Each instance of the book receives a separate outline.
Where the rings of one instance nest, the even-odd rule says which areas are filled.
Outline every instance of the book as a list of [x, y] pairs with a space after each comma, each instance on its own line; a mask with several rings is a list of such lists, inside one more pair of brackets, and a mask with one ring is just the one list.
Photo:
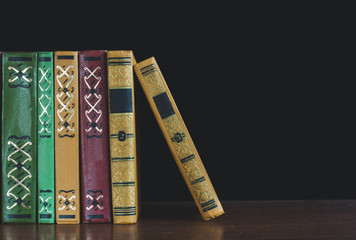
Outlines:
[[107, 51], [107, 58], [108, 79], [109, 97], [109, 123], [110, 145], [111, 172], [112, 190], [113, 222], [119, 224], [136, 223], [138, 216], [138, 202], [137, 179], [137, 164], [135, 122], [134, 90], [133, 85], [133, 65], [135, 62], [132, 51]]
[[2, 70], [3, 74], [2, 99], [2, 206], [2, 219], [4, 223], [35, 223], [37, 214], [37, 188], [36, 184], [37, 156], [37, 59], [37, 53], [33, 52], [5, 52], [3, 55], [3, 61]]
[[136, 74], [142, 87], [151, 108], [179, 169], [198, 208], [204, 220], [209, 220], [218, 216], [224, 213], [222, 206], [211, 183], [203, 164], [199, 156], [196, 148], [179, 112], [177, 107], [160, 70], [155, 59], [152, 57], [139, 63], [134, 66]]
[[53, 52], [38, 52], [38, 116], [38, 150], [37, 148], [38, 157], [37, 161], [38, 165], [38, 223], [54, 223], [55, 219], [55, 206], [54, 171], [54, 114], [53, 93], [54, 85], [53, 78]]
[[82, 218], [83, 222], [88, 223], [111, 222], [111, 202], [109, 148], [108, 119], [107, 83], [106, 66], [106, 52], [102, 50], [96, 51], [83, 51], [79, 53], [79, 68], [80, 78], [79, 82], [80, 88], [79, 98], [80, 104], [80, 121], [81, 171], [81, 194]]
[[79, 158], [79, 110], [78, 67], [78, 52], [74, 51], [56, 51], [54, 59], [55, 84], [54, 85], [55, 89], [54, 94], [55, 99], [54, 103], [55, 109], [55, 173], [56, 204], [56, 222], [59, 224], [74, 224], [80, 222], [80, 213]]

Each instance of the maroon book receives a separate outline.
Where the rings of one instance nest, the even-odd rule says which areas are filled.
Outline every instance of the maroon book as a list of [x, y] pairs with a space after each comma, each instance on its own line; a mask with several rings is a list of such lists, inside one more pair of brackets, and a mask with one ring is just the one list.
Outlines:
[[81, 200], [83, 220], [84, 223], [92, 223], [111, 222], [111, 199], [110, 187], [111, 183], [110, 174], [108, 122], [108, 109], [107, 86], [106, 63], [106, 52], [100, 50], [96, 51], [83, 51], [79, 53], [80, 91], [80, 115], [81, 175]]

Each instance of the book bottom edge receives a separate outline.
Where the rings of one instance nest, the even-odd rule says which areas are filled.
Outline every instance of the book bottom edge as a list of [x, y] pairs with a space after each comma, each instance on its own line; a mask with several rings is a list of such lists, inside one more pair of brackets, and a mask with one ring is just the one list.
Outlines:
[[118, 217], [116, 215], [116, 217], [114, 216], [113, 220], [113, 224], [133, 224], [137, 223], [138, 217], [139, 216], [136, 215], [132, 216], [122, 216]]
[[224, 214], [225, 213], [223, 209], [221, 208], [223, 207], [219, 207], [219, 208], [206, 212], [202, 215], [202, 216], [205, 221], [209, 221], [210, 220], [218, 217]]

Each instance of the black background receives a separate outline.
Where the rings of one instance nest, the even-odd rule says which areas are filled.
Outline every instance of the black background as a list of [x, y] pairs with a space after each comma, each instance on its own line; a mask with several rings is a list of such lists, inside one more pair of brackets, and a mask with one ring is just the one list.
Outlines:
[[[336, 70], [345, 53], [336, 56], [341, 48], [339, 40], [344, 37], [334, 22], [334, 15], [321, 6], [280, 6], [255, 4], [251, 6], [232, 5], [170, 6], [137, 6], [128, 8], [109, 6], [79, 6], [70, 12], [64, 9], [34, 13], [20, 12], [24, 20], [11, 23], [4, 18], [1, 23], [0, 51], [92, 50], [97, 49], [117, 50], [132, 49], [138, 62], [154, 55], [158, 63], [192, 137], [217, 193], [221, 200], [304, 199], [327, 199], [356, 198], [356, 174], [353, 166], [355, 145], [353, 113], [354, 103], [341, 71]], [[143, 201], [176, 201], [192, 199], [156, 122], [139, 84], [135, 85], [137, 121], [140, 137], [141, 192]]]

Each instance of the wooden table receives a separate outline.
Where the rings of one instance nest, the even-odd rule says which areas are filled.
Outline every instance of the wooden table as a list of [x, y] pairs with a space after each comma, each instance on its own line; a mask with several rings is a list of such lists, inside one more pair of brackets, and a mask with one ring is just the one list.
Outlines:
[[154, 240], [161, 239], [202, 239], [206, 240], [235, 239], [325, 239], [356, 239], [356, 200], [303, 200], [291, 201], [248, 201], [222, 202], [226, 213], [218, 218], [207, 222], [202, 220], [193, 202], [151, 203], [142, 203], [142, 210], [137, 224], [127, 225], [98, 224], [60, 225], [52, 224], [48, 225], [42, 224], [0, 224], [0, 239], [88, 239], [121, 239], [128, 240], [133, 239], [137, 240], [146, 239]]

